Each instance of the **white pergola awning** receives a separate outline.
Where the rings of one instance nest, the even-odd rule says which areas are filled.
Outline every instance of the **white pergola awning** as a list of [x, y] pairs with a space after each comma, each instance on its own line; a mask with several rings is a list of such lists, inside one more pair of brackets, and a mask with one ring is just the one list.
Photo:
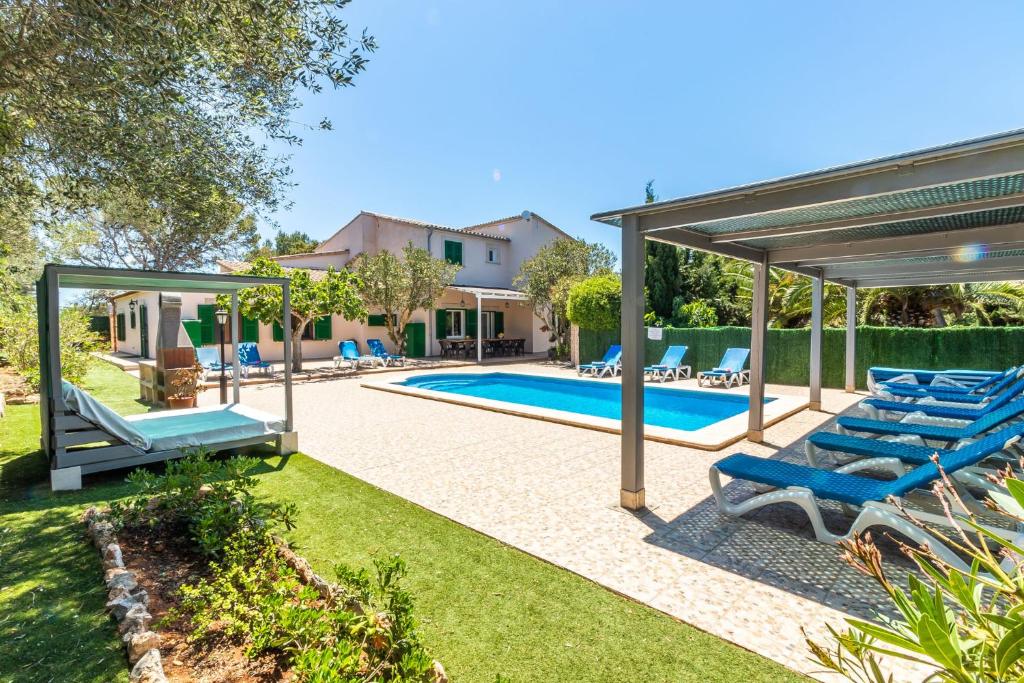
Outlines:
[[779, 267], [813, 278], [809, 406], [821, 408], [821, 317], [824, 281], [847, 286], [846, 389], [854, 389], [855, 297], [857, 287], [907, 286], [1024, 279], [1024, 129], [971, 140], [675, 199], [594, 214], [591, 219], [621, 227], [623, 274], [622, 319], [623, 414], [622, 435], [622, 504], [634, 508], [644, 506], [643, 457], [644, 239], [650, 239], [746, 260], [754, 264], [748, 438], [759, 442], [763, 435], [764, 341], [767, 318], [769, 267]]
[[454, 285], [449, 287], [450, 289], [466, 293], [471, 294], [478, 299], [499, 299], [506, 300], [527, 301], [528, 297], [520, 291], [504, 288], [482, 287], [459, 285]]

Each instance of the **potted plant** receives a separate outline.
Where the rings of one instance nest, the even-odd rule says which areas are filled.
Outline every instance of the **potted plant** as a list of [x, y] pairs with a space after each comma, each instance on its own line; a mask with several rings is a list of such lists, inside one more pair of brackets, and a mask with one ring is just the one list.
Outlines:
[[197, 394], [206, 389], [202, 382], [203, 369], [200, 364], [196, 363], [190, 367], [175, 369], [173, 376], [170, 380], [171, 391], [167, 397], [169, 408], [174, 409], [191, 408], [195, 406]]

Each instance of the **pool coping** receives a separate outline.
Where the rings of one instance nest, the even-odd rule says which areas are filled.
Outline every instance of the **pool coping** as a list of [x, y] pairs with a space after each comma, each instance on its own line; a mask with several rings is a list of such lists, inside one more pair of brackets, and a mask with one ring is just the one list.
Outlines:
[[[386, 381], [362, 382], [362, 387], [474, 408], [621, 435], [621, 420], [586, 415], [569, 411], [537, 407], [490, 399], [449, 393], [396, 384], [393, 379]], [[749, 409], [696, 430], [683, 430], [644, 424], [644, 439], [648, 440], [712, 451], [720, 450], [747, 437]], [[768, 427], [809, 407], [809, 399], [793, 396], [765, 394], [772, 401], [764, 405], [764, 427]], [[722, 390], [708, 387], [676, 387], [660, 384], [648, 386], [665, 390], [722, 395]], [[597, 381], [589, 378], [558, 377], [563, 380], [583, 382]], [[549, 378], [552, 376], [523, 373], [532, 376]], [[493, 371], [467, 374], [493, 374]]]

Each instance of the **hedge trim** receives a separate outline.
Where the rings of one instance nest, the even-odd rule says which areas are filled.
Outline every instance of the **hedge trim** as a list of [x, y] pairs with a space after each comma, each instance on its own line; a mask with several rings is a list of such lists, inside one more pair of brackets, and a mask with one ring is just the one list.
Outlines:
[[[869, 366], [903, 367], [929, 369], [964, 368], [999, 370], [1024, 362], [1024, 327], [920, 328], [858, 327], [857, 332], [856, 379], [858, 388], [866, 388], [866, 371]], [[647, 339], [645, 345], [645, 363], [657, 362], [668, 345], [681, 344], [689, 347], [684, 363], [692, 366], [695, 372], [716, 366], [726, 348], [736, 346], [750, 348], [750, 329], [738, 327], [692, 328], [669, 328], [663, 328], [663, 338], [658, 341]], [[806, 329], [768, 329], [766, 341], [766, 376], [769, 383], [805, 386], [809, 383], [808, 369], [810, 330]], [[828, 328], [823, 331], [822, 350], [822, 381], [824, 387], [841, 388], [845, 385], [845, 328]], [[580, 330], [580, 362], [600, 359], [610, 344], [619, 343], [619, 331]]]

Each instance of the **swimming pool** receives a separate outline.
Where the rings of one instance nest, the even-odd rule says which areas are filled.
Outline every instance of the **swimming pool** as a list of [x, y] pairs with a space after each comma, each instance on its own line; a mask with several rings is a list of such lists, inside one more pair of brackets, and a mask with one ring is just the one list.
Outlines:
[[[539, 375], [494, 372], [490, 373], [454, 373], [419, 375], [391, 384], [395, 386], [453, 394], [613, 420], [621, 420], [621, 387], [616, 383], [595, 380], [562, 378]], [[705, 390], [699, 391], [650, 386], [645, 386], [644, 424], [676, 430], [694, 431], [747, 412], [749, 399], [745, 396]], [[775, 397], [766, 397], [763, 402], [767, 405], [775, 401]]]

